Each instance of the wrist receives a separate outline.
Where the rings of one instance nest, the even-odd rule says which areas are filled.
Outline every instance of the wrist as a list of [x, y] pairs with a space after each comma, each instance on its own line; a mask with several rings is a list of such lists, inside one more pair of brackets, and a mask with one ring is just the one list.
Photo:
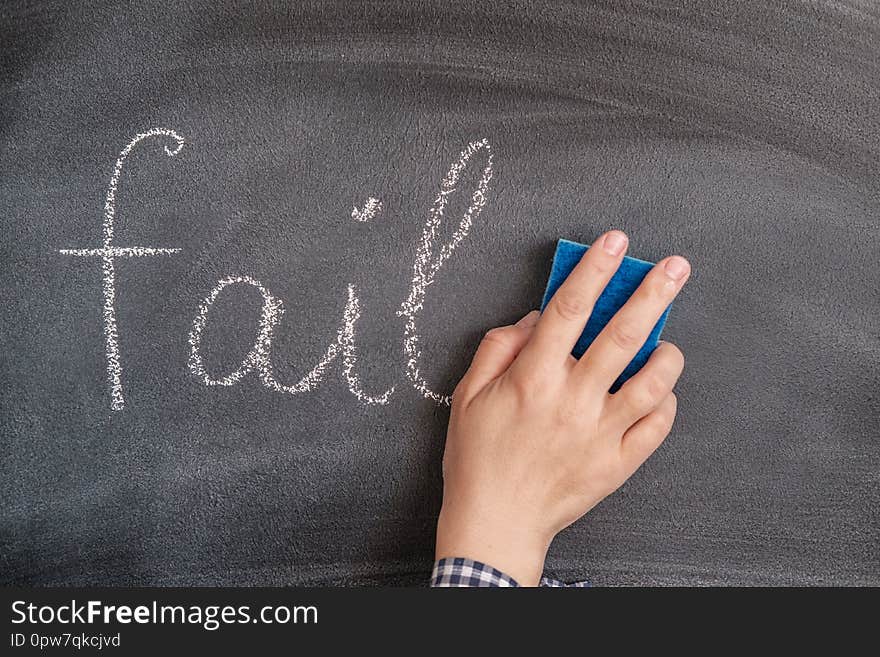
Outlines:
[[530, 529], [515, 521], [507, 521], [498, 515], [479, 513], [472, 511], [465, 513], [444, 504], [438, 520], [435, 559], [459, 557], [467, 558], [482, 562], [505, 573], [522, 586], [537, 586], [540, 582], [546, 555], [552, 537], [544, 537], [540, 532]]

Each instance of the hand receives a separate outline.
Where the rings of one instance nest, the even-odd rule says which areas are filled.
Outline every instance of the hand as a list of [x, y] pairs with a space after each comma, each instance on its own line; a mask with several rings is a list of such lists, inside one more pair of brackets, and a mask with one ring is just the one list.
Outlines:
[[578, 361], [570, 353], [589, 317], [596, 300], [620, 264], [628, 243], [625, 234], [614, 230], [597, 239], [548, 304], [542, 316], [534, 310], [514, 325], [492, 329], [483, 339], [466, 374], [455, 389], [443, 463], [444, 493], [437, 531], [436, 557], [465, 557], [482, 561], [510, 575], [523, 585], [538, 585], [549, 545], [557, 533], [575, 521], [623, 483], [663, 441], [673, 425], [677, 400], [672, 390], [683, 368], [683, 354], [671, 343], [661, 342], [644, 367], [613, 395], [607, 391], [644, 343], [656, 322], [687, 280], [691, 268], [686, 260], [675, 255], [659, 262]]

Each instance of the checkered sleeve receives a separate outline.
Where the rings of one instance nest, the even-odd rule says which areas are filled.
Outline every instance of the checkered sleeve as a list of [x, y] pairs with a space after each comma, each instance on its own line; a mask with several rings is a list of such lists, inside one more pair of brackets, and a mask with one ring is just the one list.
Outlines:
[[590, 588], [591, 586], [590, 581], [578, 581], [570, 583], [566, 583], [556, 579], [544, 576], [540, 580], [540, 587], [561, 587]]
[[[519, 587], [518, 582], [504, 573], [487, 564], [470, 559], [458, 557], [454, 558], [444, 558], [435, 562], [431, 580], [431, 587]], [[540, 587], [590, 587], [589, 583], [585, 581], [567, 584], [552, 578], [542, 577]]]
[[466, 558], [444, 558], [437, 561], [434, 566], [431, 582], [431, 587], [518, 587], [519, 585], [515, 580], [502, 572], [484, 563]]

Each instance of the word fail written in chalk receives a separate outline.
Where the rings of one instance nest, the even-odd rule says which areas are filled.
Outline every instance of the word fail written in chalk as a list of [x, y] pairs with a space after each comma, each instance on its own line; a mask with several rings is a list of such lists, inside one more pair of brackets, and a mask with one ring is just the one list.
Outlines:
[[[357, 363], [355, 328], [360, 315], [360, 305], [355, 284], [349, 284], [340, 327], [318, 363], [297, 382], [285, 384], [277, 379], [272, 362], [272, 335], [284, 312], [284, 304], [257, 279], [247, 275], [231, 275], [221, 279], [200, 303], [190, 331], [188, 369], [206, 386], [233, 386], [252, 372], [265, 387], [276, 392], [293, 395], [314, 390], [322, 381], [328, 369], [337, 359], [341, 359], [341, 372], [351, 393], [363, 404], [386, 405], [395, 391], [394, 387], [378, 393], [366, 393], [356, 373]], [[492, 174], [492, 148], [484, 138], [466, 145], [441, 182], [439, 192], [431, 208], [415, 253], [410, 291], [396, 314], [404, 319], [403, 341], [406, 377], [419, 393], [439, 404], [450, 404], [450, 396], [433, 391], [420, 373], [421, 354], [418, 322], [428, 289], [445, 263], [468, 234], [473, 222], [485, 206]], [[63, 255], [98, 259], [102, 273], [101, 295], [107, 378], [111, 409], [118, 412], [125, 407], [125, 400], [116, 313], [116, 286], [115, 263], [116, 258], [165, 257], [181, 254], [181, 248], [145, 246], [118, 247], [114, 242], [117, 187], [128, 156], [140, 143], [153, 139], [162, 140], [166, 156], [175, 157], [184, 146], [184, 139], [172, 129], [155, 128], [136, 135], [120, 152], [111, 176], [104, 203], [102, 244], [97, 248], [67, 248], [58, 250]], [[223, 376], [213, 375], [206, 370], [201, 352], [201, 340], [213, 305], [219, 296], [235, 286], [251, 286], [263, 297], [257, 333], [253, 346], [234, 371]], [[445, 244], [438, 244], [438, 234], [447, 204], [468, 166], [481, 150], [484, 164], [469, 204], [450, 239]], [[369, 197], [362, 208], [353, 208], [351, 216], [354, 221], [365, 222], [375, 218], [382, 210], [380, 199]]]

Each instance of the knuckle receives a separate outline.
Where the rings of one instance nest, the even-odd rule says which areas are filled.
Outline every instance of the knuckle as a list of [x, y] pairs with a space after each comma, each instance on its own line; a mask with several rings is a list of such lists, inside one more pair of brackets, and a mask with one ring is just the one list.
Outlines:
[[556, 383], [554, 373], [542, 367], [532, 368], [515, 368], [505, 382], [510, 385], [517, 403], [522, 407], [534, 409], [542, 409], [541, 412], [549, 412], [552, 407], [558, 403], [560, 392], [559, 387]]
[[509, 384], [519, 404], [524, 405], [533, 401], [542, 387], [535, 374], [527, 372], [518, 372], [509, 378]]
[[659, 404], [669, 394], [670, 390], [669, 386], [665, 379], [657, 375], [653, 375], [648, 377], [645, 383], [645, 395], [651, 404], [655, 406]]
[[679, 372], [683, 369], [685, 360], [682, 351], [674, 344], [665, 342], [662, 344], [663, 352], [668, 360], [670, 368], [675, 371]]
[[652, 417], [651, 428], [656, 435], [666, 435], [670, 430], [674, 419], [674, 415], [668, 415], [664, 413], [659, 413]]
[[590, 312], [590, 304], [586, 299], [576, 293], [566, 289], [561, 288], [554, 297], [553, 309], [563, 319], [567, 321], [580, 321]]
[[632, 416], [643, 417], [653, 410], [658, 408], [666, 397], [670, 394], [669, 387], [663, 379], [656, 375], [649, 375], [645, 374], [643, 379], [636, 384], [635, 379], [632, 385], [619, 392], [621, 401], [628, 415]]
[[594, 277], [604, 277], [612, 270], [612, 264], [616, 264], [616, 259], [610, 256], [608, 257], [590, 258], [584, 261], [584, 266], [589, 274]]
[[452, 393], [451, 402], [452, 409], [460, 408], [471, 396], [471, 387], [467, 379], [462, 379], [456, 386]]
[[644, 280], [644, 288], [647, 295], [655, 299], [670, 300], [675, 296], [676, 288], [675, 284], [664, 274], [658, 272], [654, 272]]
[[608, 328], [609, 332], [609, 337], [616, 346], [623, 350], [630, 350], [635, 349], [642, 345], [637, 328], [631, 321], [625, 320], [618, 320], [611, 323]]
[[510, 337], [509, 331], [509, 327], [495, 327], [486, 332], [482, 339], [482, 343], [508, 345]]
[[667, 403], [655, 413], [651, 416], [651, 429], [658, 435], [665, 435], [669, 433], [674, 422], [676, 414], [676, 404], [673, 400], [671, 403]]
[[628, 392], [624, 398], [624, 403], [635, 415], [642, 416], [655, 405], [654, 398], [646, 386], [639, 386]]

